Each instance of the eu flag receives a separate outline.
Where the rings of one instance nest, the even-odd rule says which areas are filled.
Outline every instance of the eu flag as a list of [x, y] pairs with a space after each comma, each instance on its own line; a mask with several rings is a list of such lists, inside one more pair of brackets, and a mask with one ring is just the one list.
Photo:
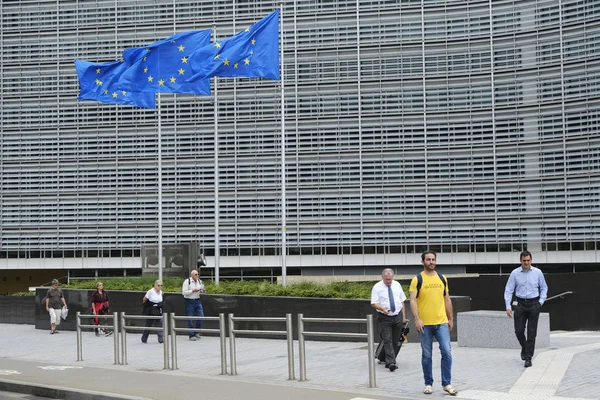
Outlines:
[[248, 28], [227, 39], [215, 42], [192, 53], [189, 61], [194, 75], [186, 82], [194, 82], [214, 76], [227, 77], [256, 77], [280, 80], [279, 63], [279, 10], [276, 10]]
[[141, 92], [183, 93], [205, 95], [210, 95], [210, 79], [200, 80], [193, 83], [185, 83], [186, 78], [192, 75], [189, 63], [190, 54], [197, 49], [210, 43], [211, 30], [197, 30], [180, 33], [154, 43], [144, 48], [130, 48], [124, 50], [123, 57], [128, 67], [127, 71], [122, 75], [119, 81], [119, 88], [126, 90]]
[[80, 90], [80, 95], [77, 100], [91, 100], [111, 104], [121, 104], [132, 105], [147, 108], [155, 108], [155, 95], [152, 93], [136, 93], [118, 89], [117, 83], [120, 77], [127, 68], [126, 64], [121, 60], [103, 63], [96, 63], [80, 60], [75, 60], [75, 66], [79, 78]]

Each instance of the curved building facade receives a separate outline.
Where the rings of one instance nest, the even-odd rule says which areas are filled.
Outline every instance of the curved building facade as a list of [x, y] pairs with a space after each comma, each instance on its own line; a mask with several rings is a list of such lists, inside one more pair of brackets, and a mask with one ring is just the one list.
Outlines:
[[[518, 251], [529, 249], [535, 261], [550, 266], [599, 265], [600, 256], [600, 2], [592, 0], [458, 1], [373, 1], [357, 0], [285, 1], [283, 6], [285, 183], [281, 171], [281, 90], [279, 82], [254, 79], [218, 79], [215, 97], [161, 94], [158, 111], [77, 101], [78, 83], [72, 60], [108, 61], [119, 57], [123, 48], [143, 45], [185, 30], [215, 28], [217, 38], [229, 37], [280, 6], [277, 2], [256, 0], [215, 3], [211, 1], [53, 0], [1, 2], [0, 59], [0, 149], [0, 268], [61, 268], [68, 269], [141, 268], [145, 253], [140, 249], [158, 243], [158, 131], [162, 140], [162, 236], [165, 243], [197, 242], [213, 264], [216, 247], [221, 268], [275, 268], [281, 267], [282, 187], [286, 188], [286, 265], [294, 274], [369, 274], [385, 266], [396, 267], [398, 273], [420, 265], [419, 253], [427, 248], [439, 251], [438, 262], [457, 272], [484, 272], [502, 265], [518, 265]], [[215, 231], [215, 209], [218, 213], [218, 235]]]

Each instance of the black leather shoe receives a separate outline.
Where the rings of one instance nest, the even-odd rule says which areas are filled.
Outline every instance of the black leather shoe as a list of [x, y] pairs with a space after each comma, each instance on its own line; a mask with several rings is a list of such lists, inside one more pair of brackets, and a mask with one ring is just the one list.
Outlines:
[[396, 370], [398, 368], [396, 364], [390, 364], [389, 367], [390, 372], [392, 372]]
[[526, 360], [525, 356], [523, 352], [521, 352], [521, 358], [524, 362]]
[[524, 367], [527, 368], [532, 366], [532, 364], [531, 359], [527, 359], [526, 361], [525, 359]]

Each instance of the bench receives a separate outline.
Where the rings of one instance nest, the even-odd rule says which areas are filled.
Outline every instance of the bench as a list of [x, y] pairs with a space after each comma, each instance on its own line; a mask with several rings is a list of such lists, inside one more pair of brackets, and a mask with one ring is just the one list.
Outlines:
[[[457, 313], [457, 346], [464, 347], [502, 348], [509, 349], [521, 349], [520, 345], [515, 335], [514, 326], [514, 319], [507, 316], [505, 311], [497, 311], [480, 310], [476, 311], [462, 312]], [[548, 313], [540, 313], [538, 324], [536, 340], [536, 348], [550, 347], [550, 326]]]

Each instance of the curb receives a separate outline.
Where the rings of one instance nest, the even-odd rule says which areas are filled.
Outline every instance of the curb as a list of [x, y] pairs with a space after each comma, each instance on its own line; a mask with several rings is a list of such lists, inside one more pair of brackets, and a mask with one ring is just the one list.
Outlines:
[[0, 390], [5, 391], [32, 395], [54, 399], [75, 400], [153, 400], [145, 397], [132, 396], [123, 394], [116, 394], [108, 392], [102, 392], [79, 389], [70, 389], [34, 383], [26, 383], [12, 380], [0, 379]]

